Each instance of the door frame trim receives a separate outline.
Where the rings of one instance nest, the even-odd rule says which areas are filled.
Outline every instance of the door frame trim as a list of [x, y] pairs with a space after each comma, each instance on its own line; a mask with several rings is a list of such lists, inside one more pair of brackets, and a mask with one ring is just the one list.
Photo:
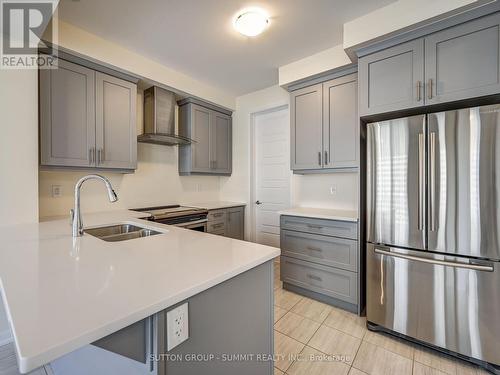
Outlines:
[[[254, 202], [256, 201], [256, 176], [257, 172], [256, 151], [256, 119], [258, 116], [283, 110], [288, 110], [288, 122], [290, 118], [290, 106], [288, 102], [283, 101], [250, 113], [250, 197], [248, 213], [250, 217], [250, 229], [249, 238], [251, 242], [256, 242], [256, 236], [257, 232], [256, 223], [256, 206]], [[290, 194], [289, 198], [291, 204], [292, 201], [292, 184], [291, 169], [289, 182], [290, 184]]]

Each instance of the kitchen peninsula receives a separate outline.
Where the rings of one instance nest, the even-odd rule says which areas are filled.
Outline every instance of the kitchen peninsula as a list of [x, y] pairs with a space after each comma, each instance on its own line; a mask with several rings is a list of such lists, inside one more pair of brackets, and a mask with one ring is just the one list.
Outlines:
[[[232, 374], [236, 364], [215, 359], [208, 362], [172, 362], [151, 360], [165, 353], [186, 354], [191, 353], [273, 353], [273, 259], [281, 253], [275, 248], [141, 220], [144, 214], [125, 210], [109, 213], [84, 215], [86, 229], [111, 224], [131, 224], [161, 233], [153, 236], [118, 242], [108, 242], [86, 233], [81, 237], [73, 239], [67, 219], [1, 228], [0, 273], [2, 296], [13, 333], [20, 371], [25, 373], [50, 362], [54, 374], [109, 373], [109, 365], [129, 369], [128, 373], [158, 374], [166, 371], [170, 374], [190, 373], [219, 374]], [[167, 312], [186, 302], [189, 307], [189, 338], [171, 350], [167, 350]], [[237, 364], [240, 374], [272, 374], [273, 363], [251, 361]], [[125, 353], [120, 348], [120, 341], [128, 339]]]

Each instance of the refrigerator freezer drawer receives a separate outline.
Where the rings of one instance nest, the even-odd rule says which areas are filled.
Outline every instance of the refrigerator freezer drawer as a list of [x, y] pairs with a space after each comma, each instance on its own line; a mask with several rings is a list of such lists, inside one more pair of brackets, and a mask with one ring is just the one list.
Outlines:
[[421, 251], [415, 251], [377, 246], [367, 243], [367, 320], [394, 331], [461, 354], [498, 365], [500, 364], [500, 323], [500, 264], [496, 262], [471, 261], [467, 258], [439, 255]]
[[347, 302], [353, 304], [357, 304], [358, 291], [357, 277], [357, 273], [347, 271], [331, 267], [321, 265], [284, 256], [281, 256], [281, 281], [288, 283]]

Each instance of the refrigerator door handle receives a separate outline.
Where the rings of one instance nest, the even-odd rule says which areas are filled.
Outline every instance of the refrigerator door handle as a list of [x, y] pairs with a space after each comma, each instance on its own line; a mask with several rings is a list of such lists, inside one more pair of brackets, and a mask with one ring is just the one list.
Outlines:
[[420, 133], [418, 135], [418, 230], [424, 231], [424, 208], [425, 202], [424, 193], [425, 189], [424, 172], [424, 134]]
[[436, 132], [430, 132], [430, 231], [436, 231], [436, 170]]
[[451, 267], [468, 269], [478, 271], [494, 272], [494, 267], [489, 265], [485, 265], [466, 263], [448, 261], [433, 259], [411, 255], [399, 253], [392, 250], [383, 250], [375, 247], [374, 251], [375, 253], [392, 257], [395, 257], [407, 260], [416, 261], [430, 264], [446, 266]]

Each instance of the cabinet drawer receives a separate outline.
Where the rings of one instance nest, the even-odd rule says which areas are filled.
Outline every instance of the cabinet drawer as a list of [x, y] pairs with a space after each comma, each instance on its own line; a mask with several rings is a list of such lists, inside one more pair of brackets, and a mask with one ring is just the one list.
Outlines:
[[357, 304], [357, 273], [352, 272], [304, 261], [283, 256], [281, 258], [281, 281], [288, 283], [347, 302]]
[[214, 233], [225, 232], [226, 228], [226, 222], [222, 220], [217, 220], [219, 221], [208, 222], [208, 224], [207, 229], [208, 233]]
[[318, 219], [281, 215], [281, 229], [297, 231], [316, 234], [320, 234], [351, 239], [357, 239], [357, 222], [349, 222], [330, 220]]
[[226, 218], [227, 214], [226, 210], [212, 210], [208, 212], [208, 221], [226, 221]]
[[281, 246], [282, 254], [290, 257], [318, 263], [323, 265], [335, 267], [350, 271], [357, 271], [357, 241], [353, 240], [293, 231], [281, 230]]

